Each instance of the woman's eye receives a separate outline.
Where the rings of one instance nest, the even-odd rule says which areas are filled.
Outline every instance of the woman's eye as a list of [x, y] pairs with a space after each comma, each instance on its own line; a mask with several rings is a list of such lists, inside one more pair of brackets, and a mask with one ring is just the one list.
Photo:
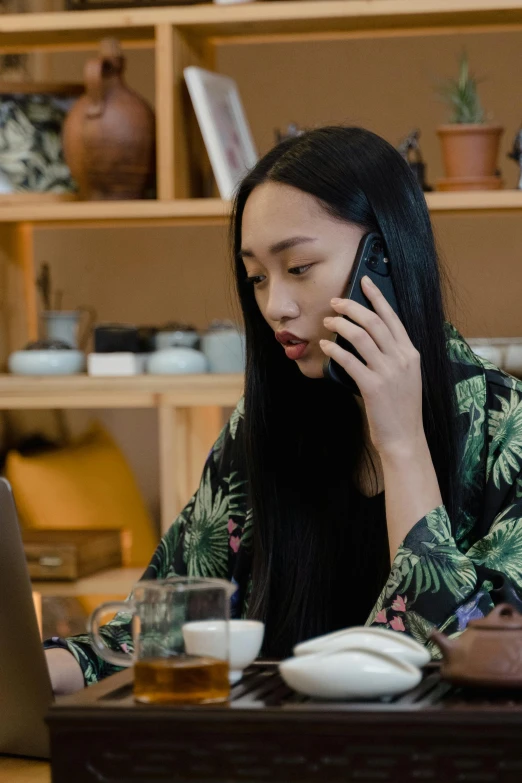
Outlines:
[[246, 282], [254, 286], [258, 285], [264, 281], [265, 277], [266, 276], [260, 275], [256, 275], [258, 276], [251, 276], [247, 277]]
[[303, 265], [289, 268], [288, 271], [291, 275], [299, 276], [303, 274], [311, 268], [312, 264], [306, 264], [308, 265]]

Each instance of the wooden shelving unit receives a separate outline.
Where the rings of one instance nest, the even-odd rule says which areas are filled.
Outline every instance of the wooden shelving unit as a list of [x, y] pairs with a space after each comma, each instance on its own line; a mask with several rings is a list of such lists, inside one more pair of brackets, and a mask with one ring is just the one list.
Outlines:
[[[105, 35], [117, 36], [126, 49], [148, 48], [154, 51], [156, 102], [157, 200], [125, 202], [5, 203], [0, 203], [0, 247], [10, 262], [10, 282], [17, 307], [9, 306], [6, 327], [10, 350], [37, 336], [38, 310], [34, 282], [35, 272], [34, 241], [37, 230], [170, 225], [225, 225], [231, 205], [218, 199], [195, 199], [191, 183], [190, 130], [183, 102], [183, 67], [194, 64], [213, 69], [217, 46], [272, 42], [425, 36], [522, 30], [522, 0], [293, 0], [289, 2], [257, 2], [243, 5], [219, 6], [211, 4], [179, 7], [13, 15], [0, 15], [0, 52], [68, 51], [93, 49]], [[178, 378], [93, 379], [89, 378], [37, 379], [0, 376], [0, 408], [149, 407], [159, 411], [162, 523], [166, 528], [195, 485], [204, 456], [221, 425], [221, 407], [234, 405], [241, 393], [242, 379], [238, 376], [189, 376]], [[518, 191], [433, 193], [426, 196], [433, 213], [473, 213], [506, 212], [522, 210], [522, 193]]]
[[[190, 225], [227, 225], [230, 213], [230, 203], [216, 198], [194, 199], [154, 200], [123, 202], [85, 202], [75, 201], [56, 203], [9, 204], [0, 206], [0, 224], [31, 223], [35, 228], [44, 229], [103, 227], [144, 226], [167, 225], [177, 226]], [[492, 212], [522, 210], [522, 190], [499, 190], [498, 191], [436, 192], [425, 194], [431, 212], [438, 213], [488, 211]]]
[[522, 6], [519, 0], [320, 0], [303, 0], [296, 2], [260, 3], [228, 6], [202, 5], [179, 7], [75, 12], [63, 13], [2, 16], [0, 27], [0, 46], [16, 51], [48, 47], [69, 49], [98, 41], [105, 34], [114, 34], [129, 45], [154, 44], [157, 25], [168, 25], [176, 28], [191, 41], [194, 47], [202, 50], [209, 39], [242, 39], [249, 35], [273, 37], [283, 35], [315, 35], [336, 33], [359, 34], [430, 34], [470, 28], [489, 30], [509, 25], [522, 24]]
[[432, 213], [461, 213], [508, 212], [522, 209], [522, 191], [516, 190], [499, 190], [495, 191], [438, 192], [426, 193], [427, 203]]
[[217, 199], [195, 199], [159, 200], [140, 200], [125, 202], [89, 202], [73, 201], [61, 203], [0, 204], [0, 224], [31, 224], [34, 228], [43, 229], [102, 227], [144, 226], [167, 225], [179, 226], [184, 225], [204, 225], [223, 224], [227, 222], [230, 210], [230, 203]]
[[[155, 87], [162, 100], [157, 102], [157, 200], [116, 203], [70, 203], [0, 204], [0, 242], [16, 260], [25, 300], [25, 338], [34, 339], [37, 333], [37, 305], [34, 287], [34, 230], [91, 227], [224, 224], [230, 206], [218, 199], [191, 199], [189, 142], [191, 138], [182, 96], [183, 68], [191, 63], [213, 68], [216, 46], [266, 41], [432, 35], [475, 31], [481, 33], [510, 29], [522, 29], [522, 0], [320, 0], [299, 0], [288, 2], [260, 2], [227, 6], [203, 5], [162, 8], [9, 15], [0, 16], [0, 52], [75, 50], [94, 47], [104, 35], [115, 35], [129, 48], [153, 48], [155, 56]], [[495, 192], [439, 193], [428, 194], [428, 202], [433, 212], [498, 211], [519, 210], [522, 206], [522, 194], [516, 190]]]
[[179, 512], [198, 484], [202, 466], [210, 446], [222, 427], [222, 409], [234, 407], [242, 395], [244, 377], [240, 374], [200, 374], [202, 375], [158, 376], [145, 375], [126, 378], [96, 378], [83, 375], [63, 377], [35, 377], [0, 375], [0, 410], [151, 408], [157, 410], [160, 462], [161, 508], [161, 526], [164, 531]]
[[164, 405], [180, 408], [212, 406], [234, 407], [241, 395], [243, 387], [243, 376], [239, 374], [200, 374], [196, 375], [162, 376], [144, 375], [114, 378], [90, 377], [85, 375], [50, 377], [0, 375], [0, 410], [63, 408], [158, 408]]

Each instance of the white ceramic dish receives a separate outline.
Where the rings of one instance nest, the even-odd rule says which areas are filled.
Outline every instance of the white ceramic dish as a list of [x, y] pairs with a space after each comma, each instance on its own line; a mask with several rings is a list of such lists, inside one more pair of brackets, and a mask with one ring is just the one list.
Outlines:
[[346, 651], [327, 654], [311, 654], [287, 659], [279, 664], [279, 671], [286, 684], [295, 691], [313, 698], [327, 700], [373, 699], [396, 695], [411, 689], [421, 681], [422, 675], [420, 669], [407, 662], [377, 651], [354, 648]]
[[8, 360], [8, 368], [11, 373], [19, 375], [71, 375], [83, 372], [85, 368], [85, 354], [77, 350], [70, 350], [50, 349], [48, 350], [22, 350], [12, 353]]
[[208, 370], [208, 363], [204, 354], [200, 351], [184, 347], [173, 347], [156, 351], [150, 354], [147, 361], [147, 372], [151, 374], [185, 374], [206, 373]]
[[506, 337], [504, 338], [469, 338], [468, 342], [474, 353], [492, 363], [505, 371], [518, 377], [522, 377], [522, 337]]
[[507, 346], [506, 351], [504, 366], [505, 371], [519, 378], [522, 378], [522, 343], [517, 343], [513, 342]]
[[224, 660], [229, 659], [230, 667], [230, 682], [233, 684], [241, 679], [242, 671], [256, 659], [260, 652], [264, 634], [264, 624], [258, 621], [248, 620], [229, 620], [229, 650], [227, 655], [226, 621], [196, 621], [184, 624], [183, 631], [186, 652], [191, 655], [210, 656]]
[[478, 356], [490, 362], [496, 366], [501, 367], [503, 363], [505, 351], [505, 348], [500, 346], [487, 344], [483, 345], [478, 344], [472, 346], [473, 352]]
[[355, 648], [361, 648], [390, 655], [420, 668], [429, 662], [431, 657], [426, 648], [404, 634], [388, 630], [371, 627], [353, 627], [315, 638], [299, 644], [293, 650], [295, 656], [301, 656], [310, 654], [338, 652]]

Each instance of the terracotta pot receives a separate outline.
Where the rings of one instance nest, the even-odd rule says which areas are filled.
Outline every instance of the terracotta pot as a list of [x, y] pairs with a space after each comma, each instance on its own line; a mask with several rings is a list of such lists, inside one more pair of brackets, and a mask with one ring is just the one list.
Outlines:
[[475, 178], [496, 176], [500, 139], [504, 129], [500, 125], [474, 124], [456, 124], [441, 125], [436, 131], [440, 139], [446, 178]]
[[131, 199], [142, 198], [153, 176], [154, 171], [155, 127], [154, 114], [148, 103], [124, 84], [123, 75], [125, 64], [118, 41], [106, 38], [100, 45], [100, 56], [86, 63], [84, 73], [86, 92], [76, 103], [67, 117], [63, 131], [63, 142], [65, 159], [79, 188], [81, 197], [90, 200]]

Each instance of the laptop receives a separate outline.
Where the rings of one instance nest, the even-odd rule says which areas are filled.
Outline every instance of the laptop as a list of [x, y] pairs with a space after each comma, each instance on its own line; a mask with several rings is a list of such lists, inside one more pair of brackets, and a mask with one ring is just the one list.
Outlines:
[[32, 597], [32, 590], [14, 501], [10, 486], [6, 480], [0, 478], [0, 754], [9, 754], [45, 758], [49, 757], [49, 745], [48, 732], [44, 719], [53, 697], [51, 685]]

